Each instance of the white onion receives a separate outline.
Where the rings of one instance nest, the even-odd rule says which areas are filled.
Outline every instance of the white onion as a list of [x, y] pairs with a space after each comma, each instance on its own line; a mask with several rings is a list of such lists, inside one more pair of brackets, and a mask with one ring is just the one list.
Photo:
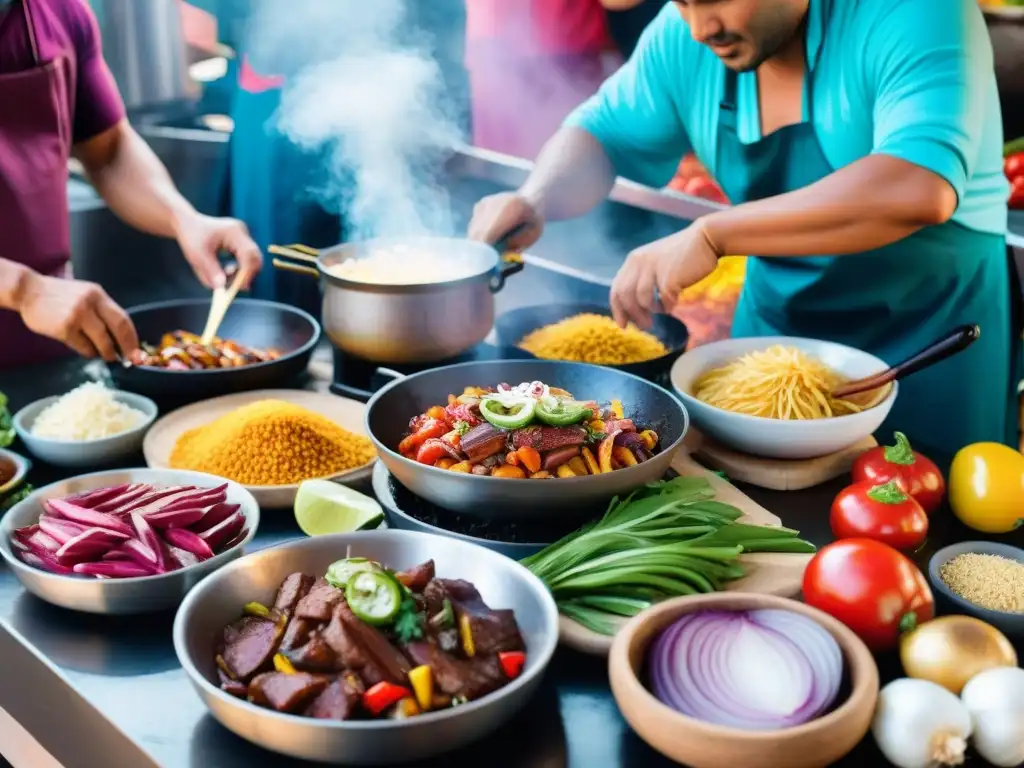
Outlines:
[[959, 698], [938, 684], [922, 679], [901, 678], [886, 685], [880, 692], [872, 726], [872, 733], [881, 751], [889, 761], [900, 768], [932, 768], [936, 766], [961, 764], [972, 729], [971, 715]]
[[1002, 667], [991, 669], [974, 676], [963, 689], [961, 699], [971, 716], [974, 730], [973, 744], [978, 753], [988, 762], [1001, 768], [1013, 768], [1024, 763], [1024, 670], [1016, 667]]

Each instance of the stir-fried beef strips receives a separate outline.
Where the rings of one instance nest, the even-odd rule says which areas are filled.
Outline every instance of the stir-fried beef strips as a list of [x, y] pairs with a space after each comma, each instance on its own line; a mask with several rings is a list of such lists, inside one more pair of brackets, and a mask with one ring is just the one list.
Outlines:
[[290, 574], [281, 584], [271, 608], [248, 603], [245, 616], [225, 627], [217, 652], [217, 674], [223, 691], [275, 710], [320, 719], [338, 720], [396, 715], [401, 699], [390, 700], [386, 708], [378, 707], [380, 691], [406, 699], [415, 712], [422, 711], [422, 680], [426, 674], [434, 695], [424, 704], [432, 710], [486, 695], [510, 682], [503, 654], [522, 652], [525, 646], [512, 611], [489, 609], [476, 588], [467, 581], [436, 578], [433, 560], [406, 570], [386, 576], [401, 595], [403, 616], [370, 625], [346, 600], [344, 591], [322, 579], [300, 573]]

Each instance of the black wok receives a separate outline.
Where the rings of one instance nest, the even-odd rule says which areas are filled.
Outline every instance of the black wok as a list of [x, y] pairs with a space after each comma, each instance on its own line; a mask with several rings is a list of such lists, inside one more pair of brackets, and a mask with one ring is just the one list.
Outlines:
[[[111, 375], [119, 388], [157, 398], [171, 398], [182, 401], [203, 399], [236, 392], [279, 387], [288, 383], [306, 370], [311, 356], [321, 336], [320, 324], [307, 313], [291, 306], [255, 299], [236, 299], [231, 305], [218, 332], [219, 337], [233, 340], [254, 348], [276, 348], [284, 354], [277, 360], [234, 368], [182, 371], [136, 366], [111, 365]], [[135, 324], [140, 341], [156, 344], [165, 333], [180, 330], [202, 333], [210, 307], [209, 299], [168, 301], [138, 306], [126, 310]]]
[[[611, 498], [663, 477], [688, 428], [688, 416], [681, 402], [662, 387], [616, 369], [571, 362], [502, 360], [464, 363], [430, 370], [399, 378], [376, 393], [369, 402], [366, 414], [367, 432], [376, 445], [379, 457], [398, 482], [414, 493], [440, 507], [486, 518], [521, 519], [557, 513], [576, 513], [604, 506]], [[626, 418], [632, 418], [639, 427], [650, 428], [659, 433], [659, 452], [647, 462], [604, 474], [583, 477], [547, 480], [507, 479], [453, 472], [407, 460], [396, 451], [399, 443], [407, 432], [410, 419], [434, 405], [447, 403], [448, 393], [460, 394], [466, 386], [495, 386], [500, 383], [517, 384], [536, 380], [568, 390], [577, 398], [607, 403], [616, 398], [622, 401]]]
[[[517, 347], [524, 337], [536, 330], [579, 314], [597, 314], [611, 317], [611, 307], [593, 304], [551, 304], [517, 308], [499, 316], [495, 322], [494, 329], [497, 345]], [[663, 375], [668, 374], [675, 361], [685, 350], [689, 337], [687, 328], [681, 321], [669, 315], [656, 314], [652, 316], [653, 325], [649, 331], [664, 344], [669, 352], [657, 358], [640, 362], [608, 366], [634, 374], [643, 378], [654, 380]]]

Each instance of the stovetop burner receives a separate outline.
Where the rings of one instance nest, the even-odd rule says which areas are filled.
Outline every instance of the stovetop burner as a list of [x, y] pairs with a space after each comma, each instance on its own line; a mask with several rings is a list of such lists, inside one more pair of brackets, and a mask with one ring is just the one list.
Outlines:
[[534, 359], [532, 355], [516, 347], [504, 346], [497, 346], [487, 343], [482, 343], [463, 354], [444, 361], [418, 364], [394, 365], [376, 363], [346, 354], [335, 348], [333, 352], [334, 364], [334, 375], [330, 390], [334, 394], [365, 402], [369, 400], [373, 394], [391, 381], [391, 377], [381, 373], [381, 368], [393, 370], [406, 375], [452, 364], [493, 360], [515, 360]]

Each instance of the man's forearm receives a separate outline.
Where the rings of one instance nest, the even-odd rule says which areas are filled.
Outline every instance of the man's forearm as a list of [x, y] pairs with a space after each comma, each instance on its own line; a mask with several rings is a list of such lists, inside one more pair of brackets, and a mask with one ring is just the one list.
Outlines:
[[519, 191], [532, 203], [546, 220], [556, 220], [574, 218], [584, 214], [596, 206], [606, 198], [615, 181], [615, 173], [608, 156], [599, 142], [588, 132], [579, 128], [561, 128], [545, 145], [537, 159], [534, 169]]
[[114, 213], [132, 227], [157, 236], [175, 237], [178, 222], [184, 217], [195, 215], [195, 210], [180, 194], [163, 164], [142, 138], [124, 121], [119, 126], [76, 148], [75, 154], [83, 163], [92, 183]]
[[20, 299], [31, 272], [29, 268], [19, 263], [6, 259], [0, 258], [0, 309], [18, 311], [21, 303]]
[[713, 244], [724, 254], [754, 254], [771, 257], [837, 255], [863, 252], [894, 243], [927, 226], [942, 223], [952, 216], [956, 206], [956, 194], [949, 184], [931, 171], [890, 156], [871, 155], [835, 172], [815, 183], [796, 191], [716, 212], [699, 220]]

